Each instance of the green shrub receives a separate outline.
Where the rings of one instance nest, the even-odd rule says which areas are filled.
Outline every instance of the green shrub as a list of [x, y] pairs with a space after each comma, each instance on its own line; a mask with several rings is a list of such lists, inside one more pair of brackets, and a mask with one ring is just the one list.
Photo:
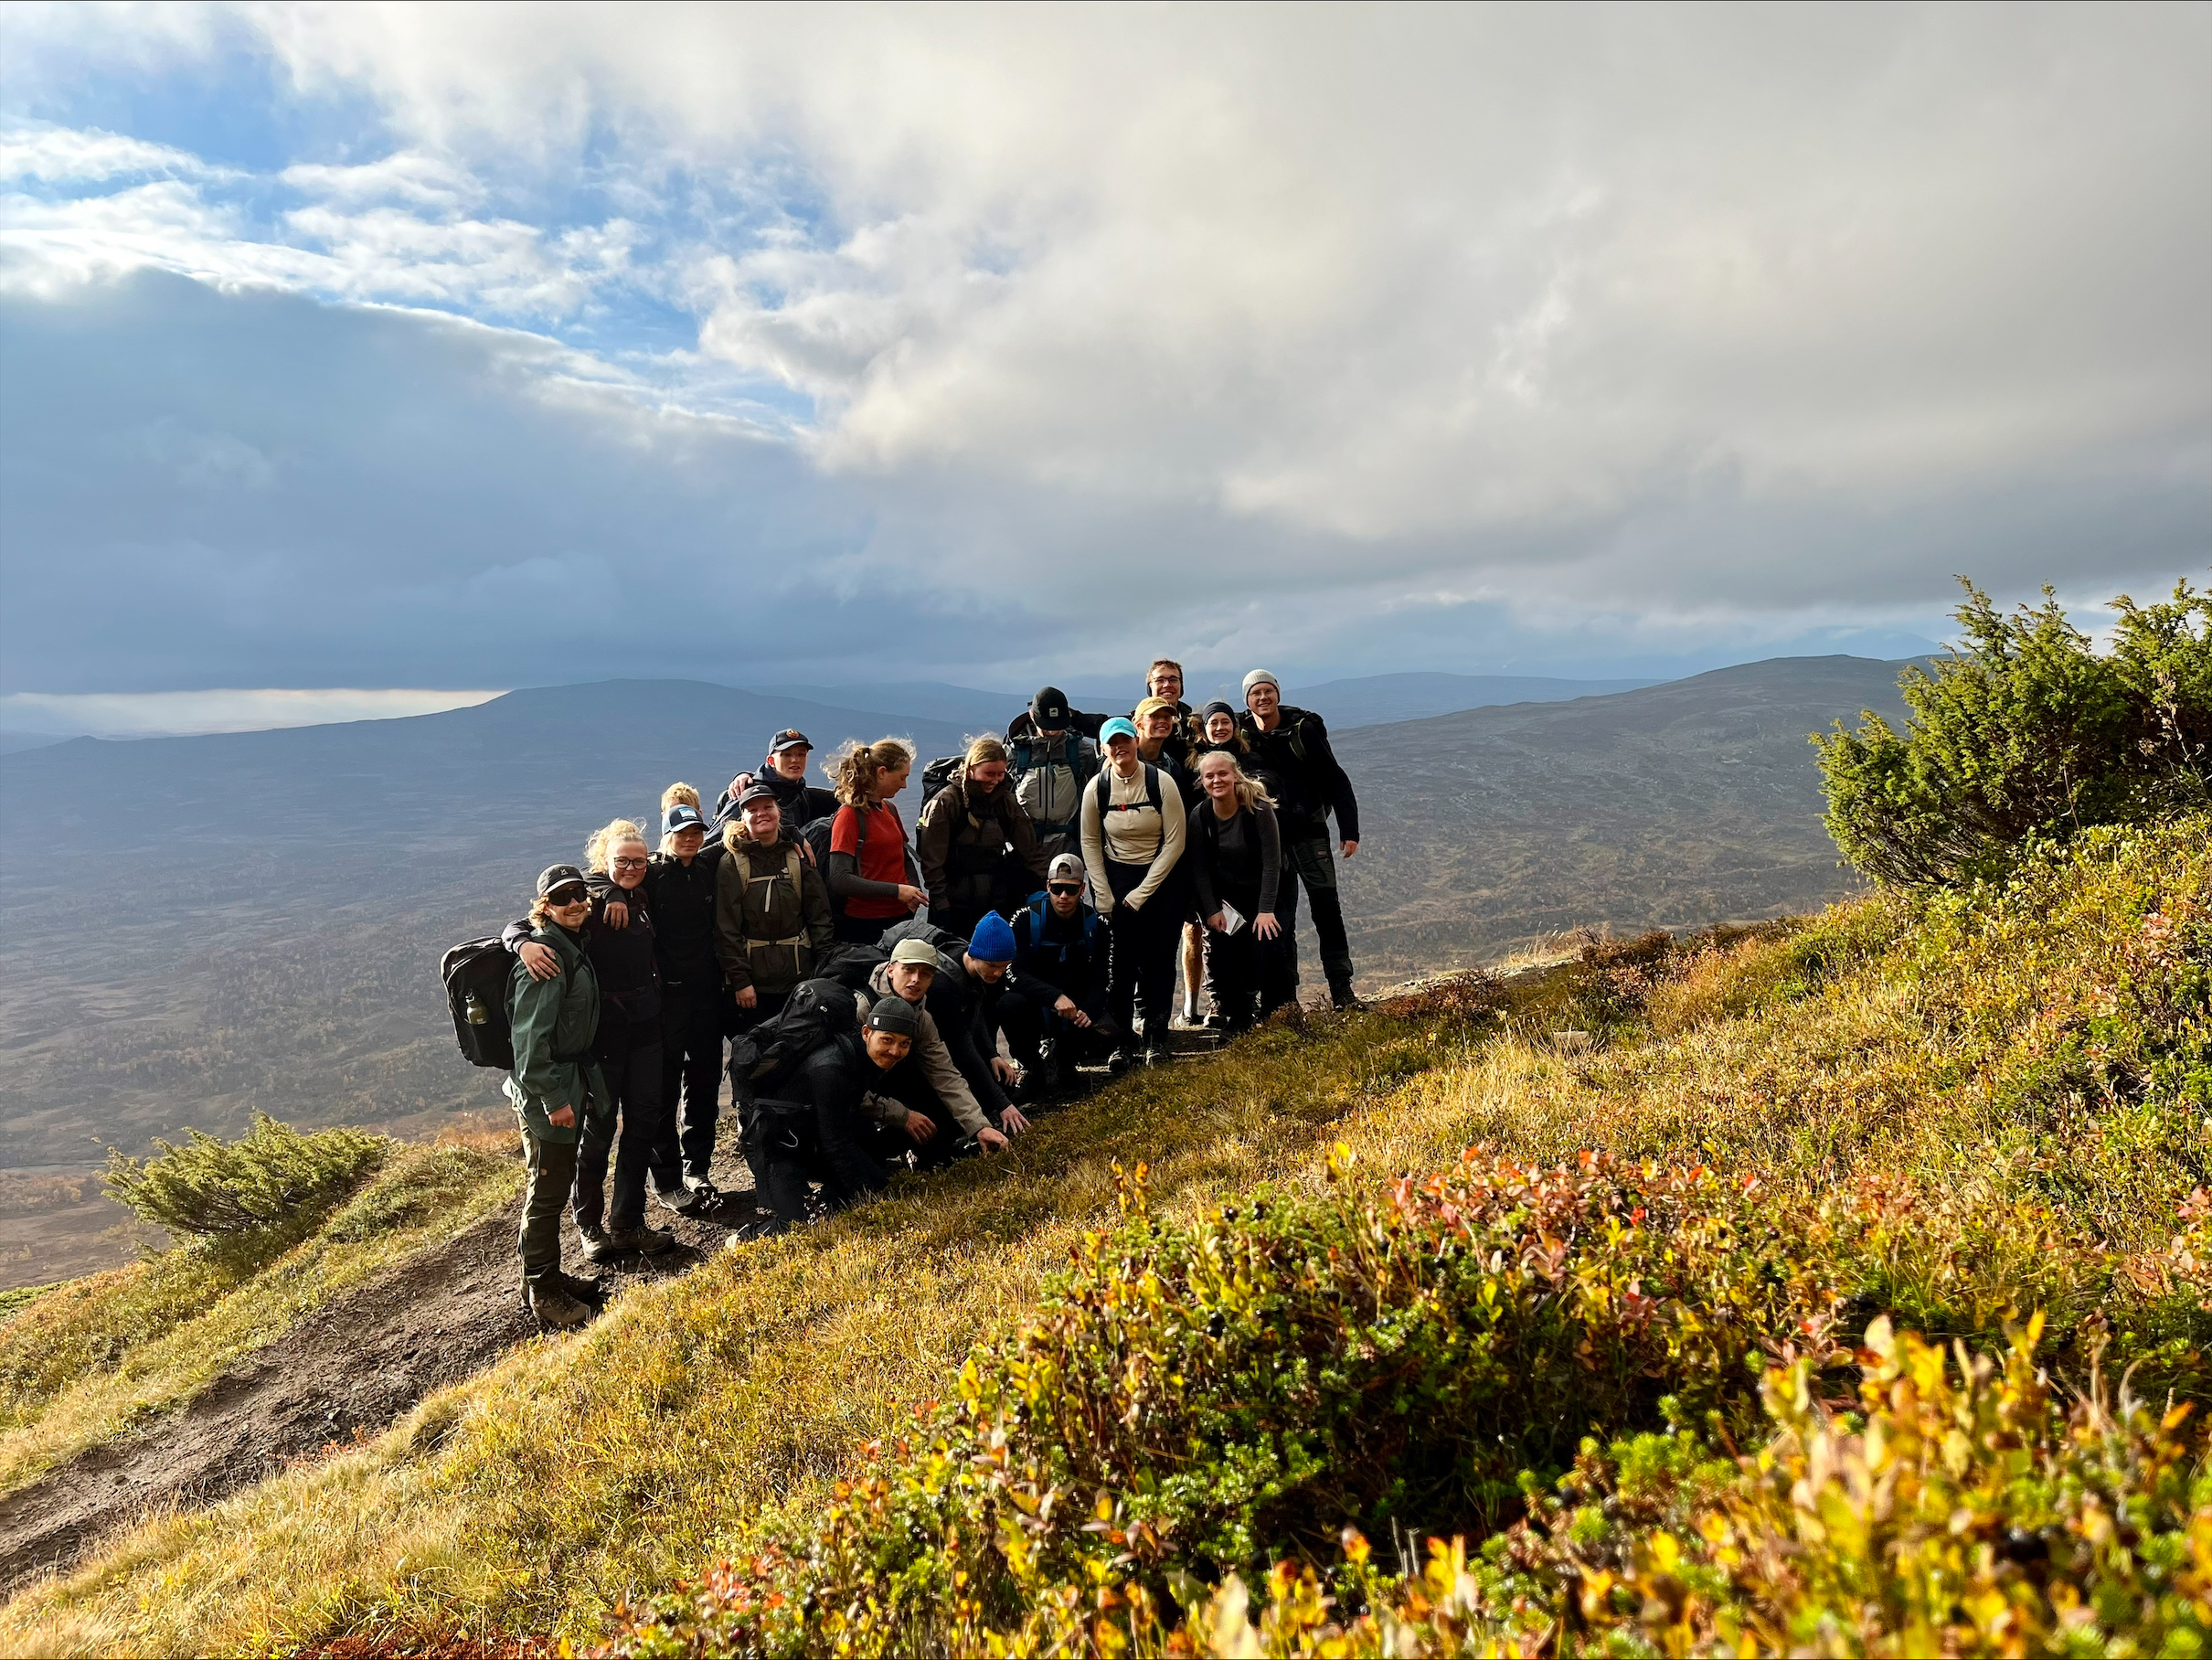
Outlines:
[[1967, 646], [1927, 670], [1909, 666], [1899, 683], [1911, 716], [1902, 735], [1869, 711], [1862, 727], [1815, 739], [1825, 782], [1829, 832], [1851, 864], [1881, 883], [1919, 887], [1997, 872], [2031, 836], [2067, 836], [2090, 825], [2132, 822], [2212, 801], [2212, 598], [2184, 581], [2167, 602], [2140, 607], [2124, 595], [2111, 602], [2121, 618], [2111, 653], [2101, 654], [2047, 591], [2044, 603], [2007, 618], [1972, 585], [1957, 615]]
[[384, 1137], [344, 1127], [303, 1133], [258, 1112], [250, 1133], [230, 1144], [195, 1129], [182, 1146], [157, 1139], [160, 1154], [140, 1161], [111, 1151], [104, 1181], [111, 1197], [140, 1217], [175, 1233], [201, 1237], [249, 1233], [320, 1208], [339, 1197], [387, 1155], [393, 1144]]
[[772, 1542], [718, 1592], [704, 1624], [690, 1600], [666, 1600], [633, 1621], [617, 1651], [822, 1653], [1042, 1652], [1063, 1641], [1069, 1618], [1116, 1608], [1153, 1619], [1184, 1584], [1334, 1551], [1343, 1528], [1489, 1531], [1521, 1513], [1526, 1469], [1561, 1470], [1584, 1435], [1660, 1424], [1662, 1400], [1724, 1435], [1755, 1429], [1762, 1364], [1803, 1348], [1825, 1359], [1837, 1294], [1789, 1251], [1790, 1223], [1712, 1172], [1628, 1165], [1591, 1154], [1569, 1169], [1534, 1170], [1470, 1155], [1452, 1173], [1397, 1182], [1381, 1203], [1259, 1197], [1186, 1228], [1149, 1218], [1133, 1184], [1121, 1228], [1087, 1236], [1037, 1323], [968, 1361], [952, 1400], [838, 1500], [805, 1537]]

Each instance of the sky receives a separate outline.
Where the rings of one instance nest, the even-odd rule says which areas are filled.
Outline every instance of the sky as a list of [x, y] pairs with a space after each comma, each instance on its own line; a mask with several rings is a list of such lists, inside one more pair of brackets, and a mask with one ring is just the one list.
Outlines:
[[1962, 573], [2010, 603], [2051, 584], [2079, 611], [2205, 576], [2212, 551], [2212, 6], [1040, 7], [45, 6], [0, 7], [0, 727], [90, 715], [156, 724], [426, 708], [484, 688], [657, 675], [754, 685], [931, 678], [1002, 687], [1112, 674], [1157, 655], [1324, 676], [1403, 669], [1651, 676], [1800, 650], [1899, 656], [1943, 636]]

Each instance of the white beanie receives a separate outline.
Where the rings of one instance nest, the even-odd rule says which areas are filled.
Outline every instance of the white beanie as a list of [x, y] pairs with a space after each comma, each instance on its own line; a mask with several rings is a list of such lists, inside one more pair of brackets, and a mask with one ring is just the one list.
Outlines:
[[1275, 686], [1280, 693], [1280, 683], [1271, 672], [1262, 669], [1254, 669], [1245, 676], [1242, 682], [1242, 692], [1247, 698], [1255, 685], [1262, 683]]

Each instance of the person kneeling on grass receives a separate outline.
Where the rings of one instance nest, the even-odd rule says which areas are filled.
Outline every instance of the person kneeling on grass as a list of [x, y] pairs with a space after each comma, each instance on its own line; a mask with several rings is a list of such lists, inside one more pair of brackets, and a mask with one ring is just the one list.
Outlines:
[[[938, 950], [925, 939], [907, 938], [893, 942], [891, 959], [873, 971], [869, 992], [861, 995], [864, 1007], [883, 997], [899, 997], [918, 1010], [919, 1025], [909, 1064], [889, 1079], [889, 1091], [907, 1114], [892, 1127], [902, 1127], [913, 1144], [917, 1165], [925, 1168], [950, 1161], [959, 1147], [952, 1128], [991, 1152], [1005, 1147], [1007, 1133], [1026, 1127], [1017, 1112], [1005, 1130], [986, 1115], [946, 1041], [930, 1002], [943, 962]], [[940, 999], [950, 1018], [955, 1004]]]
[[920, 1011], [899, 997], [883, 997], [871, 1006], [857, 1026], [835, 1031], [803, 1060], [777, 1098], [762, 1100], [747, 1133], [759, 1144], [747, 1151], [759, 1158], [766, 1205], [774, 1214], [778, 1231], [804, 1221], [808, 1182], [820, 1181], [831, 1209], [845, 1208], [883, 1189], [890, 1174], [871, 1148], [883, 1143], [882, 1114], [873, 1100], [888, 1088], [888, 1076], [908, 1059], [920, 1029]]
[[503, 1088], [517, 1114], [528, 1173], [518, 1240], [524, 1301], [533, 1314], [549, 1327], [575, 1327], [588, 1320], [600, 1297], [598, 1286], [560, 1272], [560, 1218], [573, 1186], [579, 1143], [587, 1119], [611, 1125], [614, 1109], [591, 1050], [600, 1021], [601, 994], [598, 978], [582, 947], [581, 935], [592, 910], [592, 897], [582, 871], [571, 865], [556, 865], [541, 873], [530, 915], [533, 941], [553, 953], [558, 972], [540, 981], [519, 961], [510, 974], [507, 999], [514, 1053], [514, 1067]]

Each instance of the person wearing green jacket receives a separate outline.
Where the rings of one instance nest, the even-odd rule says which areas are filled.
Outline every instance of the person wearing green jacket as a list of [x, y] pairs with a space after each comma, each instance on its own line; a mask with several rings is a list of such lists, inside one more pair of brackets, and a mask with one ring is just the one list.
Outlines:
[[504, 1089], [518, 1116], [528, 1171], [519, 1238], [525, 1299], [532, 1313], [547, 1326], [569, 1328], [586, 1323], [597, 1301], [596, 1284], [571, 1278], [560, 1271], [559, 1221], [573, 1185], [584, 1117], [611, 1118], [613, 1108], [591, 1050], [600, 1018], [601, 987], [580, 938], [591, 911], [591, 896], [584, 874], [573, 865], [556, 865], [541, 873], [530, 916], [533, 940], [552, 951], [559, 965], [555, 976], [538, 981], [519, 961], [512, 973], [507, 996], [515, 1064]]

